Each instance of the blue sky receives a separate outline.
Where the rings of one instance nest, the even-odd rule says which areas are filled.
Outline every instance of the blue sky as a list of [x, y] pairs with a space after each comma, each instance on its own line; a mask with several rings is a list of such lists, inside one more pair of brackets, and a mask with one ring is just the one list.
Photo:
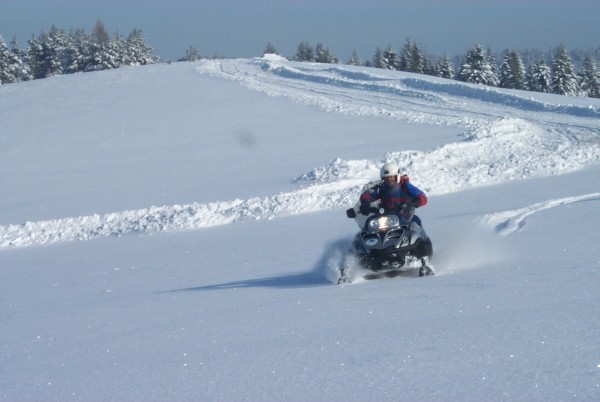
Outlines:
[[83, 28], [89, 33], [97, 19], [102, 20], [108, 32], [126, 35], [136, 27], [144, 32], [149, 43], [163, 60], [181, 58], [189, 46], [195, 46], [203, 56], [250, 57], [260, 55], [270, 41], [283, 56], [293, 56], [300, 42], [307, 41], [314, 46], [320, 41], [343, 61], [347, 60], [355, 48], [362, 60], [371, 58], [377, 47], [400, 49], [408, 37], [417, 42], [427, 54], [442, 55], [445, 51], [450, 55], [463, 54], [476, 43], [500, 51], [506, 48], [548, 50], [563, 42], [568, 49], [586, 49], [600, 47], [600, 1], [591, 0], [328, 0], [60, 0], [0, 0], [0, 33], [7, 43], [15, 36], [23, 48], [31, 35], [46, 31], [54, 24], [60, 29]]

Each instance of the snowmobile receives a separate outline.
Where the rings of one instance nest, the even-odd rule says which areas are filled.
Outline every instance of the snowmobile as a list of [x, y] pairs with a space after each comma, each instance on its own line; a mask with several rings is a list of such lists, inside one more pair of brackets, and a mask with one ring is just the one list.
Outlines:
[[[427, 264], [433, 253], [433, 247], [430, 239], [423, 228], [413, 219], [416, 206], [405, 203], [399, 211], [387, 211], [377, 205], [370, 207], [369, 212], [366, 216], [359, 212], [360, 201], [355, 206], [346, 211], [347, 217], [355, 219], [361, 230], [356, 235], [350, 248], [350, 255], [358, 264], [359, 270], [367, 272], [361, 276], [365, 279], [376, 279], [386, 277], [395, 277], [418, 269], [418, 276], [425, 276], [434, 275], [434, 270]], [[340, 271], [340, 277], [337, 284], [349, 283], [352, 281], [348, 265], [344, 264]]]

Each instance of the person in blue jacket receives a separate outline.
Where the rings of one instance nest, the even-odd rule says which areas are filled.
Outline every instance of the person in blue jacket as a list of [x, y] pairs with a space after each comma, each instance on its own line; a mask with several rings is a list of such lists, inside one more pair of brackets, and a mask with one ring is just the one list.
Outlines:
[[[425, 193], [415, 186], [410, 183], [407, 175], [400, 175], [398, 166], [393, 163], [386, 163], [380, 171], [381, 182], [363, 192], [360, 197], [361, 205], [359, 209], [363, 215], [368, 215], [371, 209], [370, 204], [376, 200], [381, 200], [380, 206], [387, 211], [392, 211], [399, 212], [403, 204], [412, 204], [417, 208], [426, 205], [427, 199]], [[413, 221], [422, 226], [421, 219], [414, 214]]]

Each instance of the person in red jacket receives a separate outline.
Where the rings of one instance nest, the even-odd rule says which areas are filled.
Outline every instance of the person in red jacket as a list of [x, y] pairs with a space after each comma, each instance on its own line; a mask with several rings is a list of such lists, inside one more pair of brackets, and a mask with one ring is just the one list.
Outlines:
[[[404, 204], [409, 204], [418, 208], [427, 204], [427, 198], [424, 192], [410, 183], [408, 176], [399, 174], [399, 169], [397, 165], [393, 163], [386, 163], [380, 171], [381, 182], [363, 192], [360, 197], [361, 206], [359, 211], [364, 215], [368, 215], [371, 210], [370, 205], [373, 201], [380, 200], [380, 206], [389, 212], [394, 212], [399, 213]], [[421, 219], [414, 214], [413, 221], [422, 226]]]

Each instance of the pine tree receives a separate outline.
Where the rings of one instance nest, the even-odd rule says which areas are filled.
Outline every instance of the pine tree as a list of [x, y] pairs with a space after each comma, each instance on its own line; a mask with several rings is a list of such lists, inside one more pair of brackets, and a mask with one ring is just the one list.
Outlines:
[[491, 82], [486, 85], [494, 86], [497, 86], [499, 82], [498, 73], [499, 75], [497, 61], [494, 55], [494, 53], [490, 47], [488, 47], [486, 55], [487, 61], [490, 67], [491, 72], [490, 77]]
[[26, 63], [23, 59], [23, 53], [18, 48], [16, 40], [15, 38], [11, 43], [11, 47], [9, 48], [4, 41], [2, 36], [0, 36], [0, 84], [13, 83], [25, 80], [30, 79]]
[[542, 92], [546, 93], [551, 91], [552, 78], [551, 69], [545, 63], [544, 59], [541, 59], [531, 64], [528, 75], [528, 84], [529, 90], [533, 91]]
[[434, 68], [424, 55], [419, 46], [414, 42], [409, 39], [407, 39], [400, 52], [398, 66], [398, 70], [422, 74], [427, 72], [434, 76]]
[[92, 29], [92, 33], [91, 36], [93, 40], [94, 41], [99, 44], [107, 44], [109, 41], [109, 36], [106, 30], [102, 21], [98, 19], [96, 23]]
[[4, 41], [2, 36], [0, 36], [0, 85], [4, 83], [9, 83], [16, 82], [16, 78], [11, 72], [9, 66], [9, 50]]
[[575, 96], [578, 94], [578, 82], [577, 77], [574, 71], [573, 65], [571, 60], [564, 45], [562, 43], [556, 50], [554, 60], [552, 66], [552, 92], [556, 94]]
[[127, 52], [122, 45], [121, 40], [118, 36], [116, 36], [107, 42], [98, 43], [96, 42], [92, 45], [94, 49], [92, 58], [86, 67], [86, 71], [97, 71], [117, 68], [123, 65], [134, 65], [136, 64], [132, 58], [132, 55], [128, 55]]
[[397, 53], [393, 50], [391, 46], [389, 46], [383, 51], [382, 55], [384, 68], [392, 70], [398, 70], [399, 64]]
[[361, 65], [361, 61], [356, 51], [357, 50], [353, 50], [352, 57], [348, 60], [347, 64], [350, 65], [359, 66]]
[[511, 51], [511, 67], [513, 71], [514, 81], [514, 89], [527, 89], [526, 78], [526, 72], [525, 67], [521, 59], [520, 55], [515, 51]]
[[503, 88], [512, 88], [513, 80], [513, 74], [510, 63], [510, 52], [507, 48], [503, 53], [503, 59], [500, 67], [499, 82], [499, 86]]
[[263, 53], [263, 55], [268, 54], [279, 54], [274, 45], [270, 42], [269, 41]]
[[518, 89], [526, 89], [526, 78], [525, 69], [519, 55], [516, 51], [506, 49], [503, 53], [503, 59], [500, 67], [499, 82], [499, 86], [503, 88]]
[[424, 56], [423, 59], [423, 74], [431, 75], [432, 76], [436, 76], [436, 67], [432, 60], [429, 58]]
[[372, 60], [372, 67], [386, 69], [388, 68], [384, 58], [382, 50], [378, 46]]
[[321, 43], [320, 42], [316, 44], [315, 51], [315, 61], [319, 63], [329, 63], [329, 57], [327, 48]]
[[179, 61], [196, 61], [200, 58], [200, 54], [198, 50], [195, 47], [191, 46], [186, 50], [186, 55], [178, 60]]
[[[125, 52], [126, 56], [122, 58], [125, 65], [145, 65], [157, 63], [159, 59], [152, 54], [152, 49], [148, 44], [142, 31], [138, 29], [134, 29], [128, 37], [121, 52]], [[119, 41], [115, 41], [114, 46], [115, 48], [119, 49]]]
[[458, 76], [459, 80], [466, 82], [493, 86], [497, 85], [498, 79], [490, 64], [488, 55], [486, 55], [483, 49], [480, 45], [476, 45], [475, 48], [468, 50], [465, 61], [460, 70]]
[[310, 46], [308, 42], [301, 42], [298, 46], [296, 56], [295, 54], [294, 60], [304, 62], [313, 62], [315, 61], [315, 57], [313, 48]]
[[591, 53], [588, 52], [585, 57], [583, 62], [582, 69], [580, 75], [580, 88], [583, 96], [595, 98], [600, 98], [600, 73], [597, 68], [595, 61]]
[[435, 75], [439, 77], [450, 79], [454, 79], [455, 73], [454, 67], [452, 62], [449, 58], [447, 54], [444, 55], [438, 62], [435, 67]]
[[413, 63], [411, 57], [412, 59], [412, 43], [410, 39], [406, 39], [406, 41], [402, 48], [400, 52], [399, 59], [399, 64], [398, 69], [401, 71], [410, 71], [410, 67]]
[[28, 58], [33, 78], [36, 79], [49, 77], [55, 75], [62, 74], [63, 70], [63, 59], [67, 41], [64, 33], [53, 26], [49, 33], [42, 32], [37, 38], [33, 38], [29, 41]]
[[330, 52], [330, 50], [321, 43], [318, 43], [315, 49], [315, 61], [319, 63], [326, 63], [337, 64], [338, 62], [338, 58]]
[[78, 29], [70, 33], [67, 47], [65, 50], [63, 70], [64, 73], [74, 73], [86, 71], [86, 68], [90, 63], [93, 56], [91, 53], [91, 39], [89, 35], [87, 35], [83, 29]]
[[32, 76], [30, 70], [26, 52], [20, 49], [19, 44], [14, 36], [10, 44], [9, 54], [9, 58], [11, 61], [12, 69], [17, 80], [17, 82], [31, 80]]
[[417, 44], [413, 42], [410, 48], [410, 57], [407, 71], [415, 73], [422, 74], [426, 71], [427, 63], [426, 59], [421, 50]]

